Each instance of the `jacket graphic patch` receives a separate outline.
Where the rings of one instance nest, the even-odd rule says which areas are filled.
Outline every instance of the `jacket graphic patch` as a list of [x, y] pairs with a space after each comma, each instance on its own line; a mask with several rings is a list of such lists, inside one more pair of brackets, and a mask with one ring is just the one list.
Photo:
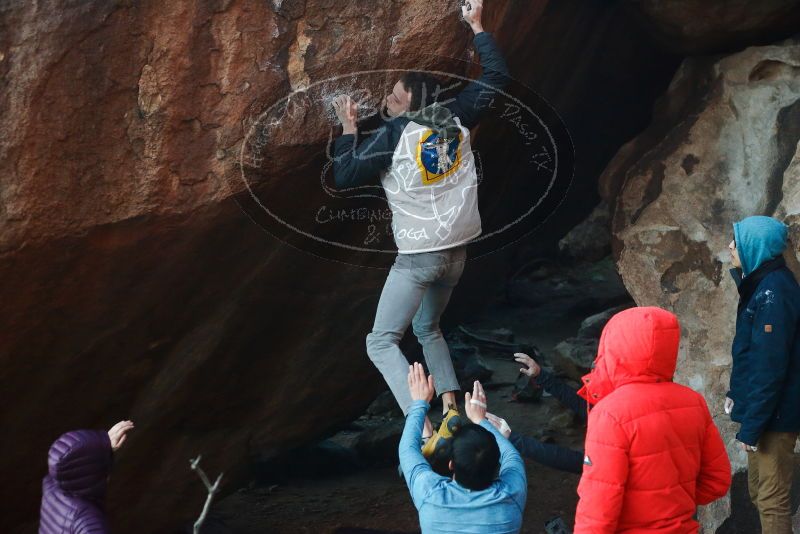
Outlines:
[[461, 143], [461, 134], [452, 138], [440, 138], [438, 134], [428, 130], [423, 136], [417, 148], [417, 162], [421, 175], [423, 185], [430, 185], [439, 181], [456, 171], [461, 163], [460, 147]]
[[773, 326], [770, 324], [765, 324], [764, 327], [764, 331], [767, 333], [771, 333], [773, 330]]
[[583, 464], [588, 466], [592, 466], [593, 464], [589, 456], [587, 455], [584, 456]]

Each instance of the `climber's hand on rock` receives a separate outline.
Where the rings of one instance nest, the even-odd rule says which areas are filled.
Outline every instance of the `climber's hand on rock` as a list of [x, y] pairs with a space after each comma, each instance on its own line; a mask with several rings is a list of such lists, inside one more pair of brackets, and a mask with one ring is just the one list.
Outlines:
[[344, 130], [343, 134], [350, 134], [355, 133], [357, 120], [357, 106], [348, 95], [340, 95], [333, 99], [333, 106], [338, 119], [341, 123]]
[[426, 378], [423, 366], [420, 363], [416, 362], [409, 366], [408, 383], [412, 400], [423, 400], [429, 404], [434, 394], [433, 378], [431, 374]]
[[482, 14], [483, 0], [464, 0], [462, 7], [462, 15], [464, 19], [472, 28], [475, 34], [477, 34], [483, 31], [482, 24]]
[[111, 428], [108, 433], [113, 451], [117, 451], [125, 441], [127, 436], [127, 432], [133, 429], [134, 425], [132, 421], [120, 421]]
[[486, 395], [480, 382], [475, 380], [472, 395], [468, 391], [465, 395], [465, 411], [469, 420], [476, 424], [480, 424], [486, 417], [487, 407], [487, 400]]
[[525, 366], [519, 371], [531, 378], [537, 377], [541, 373], [541, 368], [539, 364], [532, 358], [526, 354], [522, 353], [515, 353], [514, 357], [517, 362]]
[[726, 414], [731, 414], [734, 405], [734, 401], [731, 398], [727, 397], [726, 398], [724, 402], [724, 410]]

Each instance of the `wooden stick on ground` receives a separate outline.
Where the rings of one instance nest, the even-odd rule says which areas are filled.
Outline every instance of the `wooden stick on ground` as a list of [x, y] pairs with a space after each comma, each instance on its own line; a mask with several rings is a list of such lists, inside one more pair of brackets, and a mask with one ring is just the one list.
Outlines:
[[208, 494], [207, 498], [200, 516], [194, 524], [193, 529], [193, 534], [200, 534], [200, 529], [205, 520], [214, 496], [218, 492], [223, 473], [220, 473], [213, 485], [211, 483], [204, 471], [198, 466], [203, 455], [198, 455], [197, 458], [190, 460], [191, 469], [197, 473], [206, 487]]

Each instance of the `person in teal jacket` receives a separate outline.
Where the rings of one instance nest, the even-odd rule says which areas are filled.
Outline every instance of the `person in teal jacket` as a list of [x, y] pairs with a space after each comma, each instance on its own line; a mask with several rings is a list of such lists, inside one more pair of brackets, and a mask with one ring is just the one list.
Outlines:
[[456, 432], [452, 440], [450, 468], [453, 472], [452, 479], [436, 474], [420, 451], [423, 424], [434, 392], [432, 376], [426, 377], [422, 364], [417, 363], [409, 367], [408, 382], [412, 400], [399, 446], [400, 465], [418, 513], [422, 534], [472, 533], [477, 534], [514, 534], [520, 531], [527, 494], [527, 483], [524, 462], [515, 448], [486, 418], [486, 396], [480, 383], [475, 381], [472, 394], [465, 394], [465, 412], [472, 424], [465, 424]]
[[730, 245], [734, 279], [740, 296], [732, 352], [733, 363], [725, 411], [731, 413], [732, 420], [741, 424], [736, 437], [748, 454], [749, 488], [751, 500], [758, 507], [763, 532], [774, 534], [791, 534], [790, 490], [792, 481], [794, 447], [800, 427], [800, 288], [782, 255], [787, 246], [788, 229], [782, 222], [767, 216], [753, 216], [734, 224], [734, 239]]

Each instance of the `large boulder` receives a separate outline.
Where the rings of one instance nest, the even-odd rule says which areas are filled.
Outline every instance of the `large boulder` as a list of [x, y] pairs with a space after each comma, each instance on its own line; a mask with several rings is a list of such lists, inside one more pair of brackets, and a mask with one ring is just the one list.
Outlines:
[[[735, 471], [745, 468], [745, 455], [734, 447], [735, 426], [721, 410], [730, 375], [730, 350], [738, 293], [727, 271], [729, 259], [727, 247], [732, 238], [732, 222], [754, 214], [772, 215], [789, 223], [795, 243], [800, 242], [800, 69], [800, 42], [788, 41], [771, 46], [754, 47], [726, 57], [688, 59], [682, 64], [667, 93], [656, 108], [653, 126], [622, 148], [603, 176], [601, 189], [615, 207], [613, 222], [614, 247], [623, 281], [638, 305], [657, 305], [676, 312], [683, 330], [676, 378], [704, 395], [727, 444]], [[703, 511], [704, 523], [712, 532], [729, 513], [729, 501], [723, 500]]]
[[342, 73], [389, 66], [447, 67], [447, 57], [463, 57], [470, 41], [469, 31], [456, 17], [456, 1], [432, 10], [427, 3], [332, 2], [324, 0], [127, 2], [57, 1], [44, 3], [2, 2], [0, 9], [0, 163], [3, 179], [0, 195], [0, 307], [1, 426], [7, 434], [0, 447], [2, 532], [34, 532], [48, 445], [64, 431], [87, 427], [108, 428], [119, 419], [134, 419], [137, 428], [116, 458], [108, 510], [115, 532], [163, 532], [200, 512], [206, 493], [187, 461], [201, 452], [208, 472], [225, 472], [224, 490], [234, 489], [247, 464], [319, 438], [334, 427], [357, 417], [384, 386], [363, 348], [386, 271], [324, 260], [284, 244], [251, 220], [242, 173], [246, 166], [262, 198], [273, 195], [286, 210], [302, 211], [320, 190], [318, 169], [332, 125], [330, 114], [307, 112], [284, 122], [269, 162], [239, 158], [252, 125], [266, 107], [295, 88]]
[[[459, 0], [394, 2], [307, 0], [80, 1], [0, 2], [0, 173], [0, 279], [0, 365], [2, 374], [0, 425], [9, 437], [0, 446], [0, 470], [3, 474], [1, 531], [33, 532], [48, 445], [64, 430], [106, 426], [131, 417], [138, 426], [128, 445], [117, 455], [109, 504], [114, 532], [161, 532], [196, 514], [206, 495], [187, 462], [200, 451], [209, 472], [226, 472], [224, 491], [232, 489], [251, 463], [317, 439], [362, 412], [384, 385], [363, 351], [385, 272], [322, 259], [293, 248], [295, 232], [273, 225], [264, 233], [263, 213], [254, 205], [251, 190], [292, 215], [305, 215], [323, 193], [318, 182], [332, 123], [328, 102], [337, 91], [359, 92], [362, 104], [375, 104], [393, 78], [317, 83], [343, 73], [386, 68], [428, 67], [475, 75], [468, 28], [458, 21]], [[494, 31], [518, 81], [532, 86], [559, 109], [582, 156], [572, 183], [559, 184], [579, 210], [562, 209], [547, 223], [558, 225], [561, 216], [579, 221], [592, 206], [595, 177], [620, 144], [647, 123], [651, 100], [673, 75], [675, 59], [659, 52], [616, 3], [577, 0], [517, 2], [502, 0], [487, 7], [486, 26]], [[505, 281], [509, 249], [469, 265], [446, 319], [469, 313]], [[486, 156], [487, 184], [506, 189], [532, 167], [489, 123], [475, 132], [475, 148]], [[292, 91], [299, 91], [280, 119], [261, 121], [265, 110]], [[324, 226], [338, 239], [364, 230], [340, 214], [341, 224]], [[499, 202], [483, 211], [487, 225], [508, 215], [508, 205]], [[554, 247], [560, 233], [548, 230], [528, 242]], [[347, 253], [349, 264], [369, 263], [360, 253]], [[548, 210], [560, 206], [562, 195], [551, 195]], [[470, 70], [455, 59], [472, 60]]]

